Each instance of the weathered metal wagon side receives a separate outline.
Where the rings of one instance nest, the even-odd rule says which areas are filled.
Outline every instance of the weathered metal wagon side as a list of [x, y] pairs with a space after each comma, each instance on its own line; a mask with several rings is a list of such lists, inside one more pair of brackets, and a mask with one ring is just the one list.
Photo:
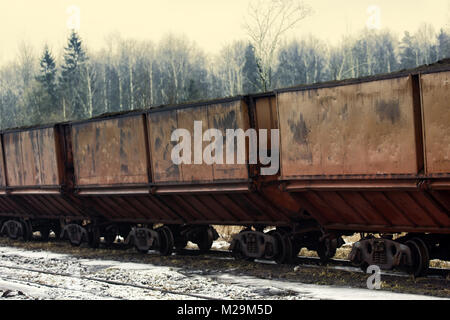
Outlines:
[[0, 196], [0, 213], [3, 217], [2, 222], [2, 232], [13, 238], [21, 236], [25, 238], [31, 237], [31, 232], [38, 230], [45, 239], [51, 229], [59, 235], [60, 227], [60, 222], [66, 218], [77, 219], [87, 219], [91, 217], [83, 204], [66, 190], [65, 162], [62, 155], [64, 142], [60, 125], [54, 126], [7, 131], [2, 134], [2, 150], [0, 154], [2, 158], [0, 180], [2, 190]]
[[[448, 62], [388, 75], [290, 88], [267, 93], [174, 106], [166, 106], [105, 116], [93, 119], [41, 127], [4, 131], [0, 135], [0, 231], [12, 238], [29, 238], [32, 231], [39, 230], [45, 239], [51, 230], [68, 238], [75, 246], [86, 240], [92, 247], [98, 246], [102, 236], [108, 244], [121, 235], [141, 252], [156, 248], [164, 255], [185, 247], [188, 240], [196, 243], [201, 250], [208, 250], [217, 234], [211, 225], [240, 225], [246, 228], [233, 238], [230, 248], [237, 257], [271, 259], [281, 263], [289, 261], [304, 247], [316, 251], [323, 261], [332, 257], [343, 242], [341, 236], [355, 232], [368, 233], [352, 248], [351, 259], [362, 266], [376, 264], [386, 268], [406, 266], [416, 274], [424, 273], [431, 258], [450, 259], [450, 67]], [[239, 162], [235, 151], [242, 152], [245, 161]], [[233, 143], [229, 147], [228, 130]], [[253, 160], [252, 147], [258, 158]], [[264, 175], [271, 168], [276, 171]]]
[[421, 99], [422, 109], [423, 142], [424, 156], [425, 179], [426, 186], [429, 191], [436, 200], [448, 213], [450, 210], [450, 71], [420, 74]]
[[3, 147], [3, 137], [4, 136], [0, 135], [0, 221], [1, 221], [0, 225], [2, 225], [4, 221], [8, 220], [8, 218], [16, 216], [20, 217], [28, 215], [27, 210], [13, 201], [11, 197], [7, 195], [6, 172], [5, 167], [6, 169]]
[[[277, 96], [281, 142], [281, 187], [292, 194], [302, 206], [329, 232], [354, 231], [359, 232], [392, 233], [409, 232], [418, 234], [409, 244], [422, 253], [419, 259], [427, 260], [431, 256], [449, 258], [450, 211], [449, 202], [449, 173], [450, 87], [448, 69], [420, 74], [398, 74], [365, 81], [357, 80], [352, 82], [279, 90]], [[398, 264], [401, 247], [391, 240], [380, 241], [387, 248], [390, 244], [396, 248], [390, 253], [383, 252], [382, 256]], [[357, 260], [364, 260], [361, 256], [372, 257], [374, 239], [361, 242]], [[429, 236], [424, 233], [432, 233], [439, 236]], [[412, 259], [409, 252], [407, 259]], [[365, 259], [369, 263], [375, 261]]]
[[[109, 234], [112, 240], [117, 233], [126, 237], [131, 228], [130, 237], [144, 243], [138, 250], [148, 250], [150, 243], [176, 243], [181, 248], [188, 239], [205, 248], [209, 247], [216, 234], [209, 224], [268, 225], [290, 225], [292, 212], [273, 202], [270, 197], [274, 193], [283, 194], [275, 185], [258, 192], [252, 177], [254, 169], [247, 164], [205, 163], [194, 164], [194, 153], [198, 152], [202, 156], [203, 150], [210, 142], [196, 142], [195, 135], [202, 141], [203, 133], [212, 128], [219, 130], [225, 134], [227, 129], [241, 129], [245, 131], [251, 126], [246, 100], [239, 98], [228, 99], [173, 107], [156, 108], [144, 113], [130, 113], [71, 124], [75, 188], [77, 197], [86, 200], [104, 219], [99, 220], [100, 234]], [[179, 141], [172, 141], [172, 134], [175, 129], [186, 129], [190, 134], [192, 150], [191, 164], [185, 163], [177, 164], [172, 161], [172, 150]], [[200, 132], [196, 134], [193, 121], [201, 121]], [[166, 224], [156, 231], [151, 227], [155, 224]], [[167, 253], [171, 250], [165, 245], [160, 250]], [[227, 153], [223, 144], [223, 156]]]

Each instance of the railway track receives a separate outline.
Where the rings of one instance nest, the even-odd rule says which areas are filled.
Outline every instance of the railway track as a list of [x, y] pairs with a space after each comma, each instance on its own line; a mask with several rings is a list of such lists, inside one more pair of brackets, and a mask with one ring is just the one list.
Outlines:
[[[93, 295], [91, 291], [71, 288], [66, 286], [59, 286], [46, 283], [42, 282], [43, 281], [24, 280], [18, 277], [6, 276], [0, 276], [0, 280], [9, 283], [18, 284], [22, 286], [29, 287], [33, 287], [40, 288], [45, 287], [51, 289], [55, 289], [60, 290], [69, 291], [75, 294], [84, 294]], [[126, 299], [121, 297], [109, 295], [103, 295], [97, 294], [96, 296], [103, 299], [107, 299], [126, 300]], [[28, 271], [32, 270], [26, 270], [26, 268], [22, 268], [19, 270]], [[9, 268], [11, 267], [0, 266], [0, 268]], [[34, 272], [44, 273], [36, 270]], [[18, 270], [16, 267], [12, 269]]]
[[[272, 261], [262, 260], [248, 261], [235, 259], [229, 250], [214, 249], [202, 254], [195, 248], [188, 248], [175, 252], [171, 256], [161, 257], [157, 251], [150, 251], [146, 254], [142, 254], [119, 243], [111, 246], [101, 245], [99, 249], [93, 249], [86, 247], [73, 247], [62, 241], [14, 243], [14, 246], [8, 241], [0, 241], [0, 288], [26, 292], [28, 297], [39, 296], [45, 299], [131, 299], [211, 299], [210, 294], [216, 299], [239, 299], [255, 297], [251, 287], [246, 286], [246, 281], [254, 281], [257, 293], [267, 290], [263, 288], [273, 287], [277, 299], [287, 295], [294, 299], [309, 298], [302, 286], [315, 285], [327, 285], [350, 288], [357, 290], [365, 289], [368, 276], [345, 260], [333, 259], [325, 266], [315, 257], [299, 256], [293, 263], [281, 265]], [[405, 273], [394, 271], [382, 271], [383, 291], [388, 292], [423, 294], [448, 298], [448, 269], [431, 268], [429, 275], [416, 280]], [[361, 295], [369, 294], [360, 290]]]
[[[345, 270], [351, 272], [363, 273], [363, 272], [360, 268], [353, 265], [349, 260], [343, 259], [331, 259], [324, 265], [318, 257], [304, 256], [298, 256], [292, 263], [284, 264], [293, 268], [301, 266], [304, 267], [316, 267], [318, 268], [325, 267], [337, 270]], [[199, 256], [206, 258], [217, 260], [236, 260], [231, 251], [223, 249], [212, 249], [206, 252], [202, 252], [196, 249], [185, 248], [174, 252], [171, 257], [183, 258], [184, 257], [194, 257]], [[426, 276], [421, 278], [445, 280], [450, 279], [450, 269], [446, 268], [429, 268]], [[122, 243], [115, 243], [112, 245], [101, 244], [101, 248], [105, 249], [124, 250], [135, 250]], [[384, 271], [383, 269], [382, 274], [397, 277], [412, 277], [408, 273], [398, 270]], [[261, 260], [257, 259], [252, 262], [261, 265], [272, 265], [277, 263], [269, 260]], [[67, 241], [52, 239], [52, 243], [60, 245], [66, 245]], [[159, 252], [151, 250], [146, 254], [155, 256], [159, 256]], [[71, 246], [67, 246], [68, 248], [72, 248]], [[88, 249], [92, 251], [96, 249]]]
[[[187, 297], [205, 300], [217, 300], [216, 298], [212, 298], [204, 295], [182, 292], [152, 287], [136, 284], [117, 281], [109, 280], [87, 276], [70, 274], [68, 273], [56, 272], [45, 270], [40, 270], [32, 268], [0, 264], [0, 268], [11, 270], [11, 269], [16, 270], [48, 275], [69, 278], [86, 281], [106, 284], [116, 286], [134, 288], [166, 294], [175, 295], [181, 297]], [[75, 289], [67, 287], [63, 287], [37, 281], [26, 279], [28, 280], [22, 280], [17, 277], [6, 276], [2, 275], [0, 279], [10, 281], [17, 282], [26, 285], [33, 283], [34, 285], [47, 287], [55, 289], [60, 289], [78, 292], [84, 292], [92, 295], [92, 292], [85, 290]], [[101, 295], [99, 297], [111, 299], [110, 298], [125, 300], [128, 299], [117, 296]]]
[[[319, 258], [315, 257], [299, 256], [289, 265], [294, 266], [327, 266], [335, 269], [344, 267], [347, 271], [364, 272], [359, 268], [354, 266], [349, 260], [339, 259], [331, 259], [325, 264], [322, 263]], [[446, 280], [450, 275], [450, 269], [438, 268], [429, 268], [426, 278], [435, 278], [437, 277]], [[210, 250], [209, 252], [202, 254], [212, 258], [217, 257], [233, 259], [232, 252], [227, 250]], [[185, 249], [176, 253], [176, 254], [181, 256], [185, 255], [196, 256], [201, 255], [202, 253], [194, 249]], [[411, 276], [405, 272], [397, 271], [382, 271], [384, 274], [392, 276], [409, 277]], [[254, 263], [267, 264], [276, 264], [272, 261], [262, 260], [255, 260]]]

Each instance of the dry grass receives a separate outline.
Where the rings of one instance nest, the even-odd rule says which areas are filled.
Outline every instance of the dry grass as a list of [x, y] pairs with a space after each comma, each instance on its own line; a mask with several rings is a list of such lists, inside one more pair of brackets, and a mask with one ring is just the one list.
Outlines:
[[430, 261], [430, 267], [439, 268], [450, 268], [450, 261], [444, 261], [435, 259]]
[[229, 242], [232, 240], [232, 236], [235, 234], [239, 233], [240, 231], [244, 229], [244, 227], [240, 226], [229, 226], [217, 225], [212, 226], [215, 228], [219, 235], [219, 239], [217, 240], [223, 240]]

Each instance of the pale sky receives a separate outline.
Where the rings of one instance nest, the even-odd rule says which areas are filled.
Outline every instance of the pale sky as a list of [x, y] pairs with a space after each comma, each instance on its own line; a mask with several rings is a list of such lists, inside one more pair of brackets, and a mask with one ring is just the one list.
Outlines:
[[[147, 39], [157, 41], [166, 33], [184, 34], [207, 52], [217, 53], [223, 45], [237, 39], [245, 39], [246, 36], [242, 26], [250, 0], [37, 0], [0, 0], [0, 64], [13, 59], [17, 55], [19, 41], [25, 41], [32, 44], [39, 54], [42, 50], [44, 43], [48, 43], [56, 54], [65, 46], [68, 29], [67, 23], [78, 7], [80, 11], [80, 33], [89, 49], [94, 51], [104, 46], [105, 36], [118, 30], [124, 38]], [[406, 30], [414, 32], [422, 22], [431, 23], [436, 30], [445, 26], [450, 29], [450, 0], [304, 0], [313, 8], [314, 13], [299, 24], [287, 37], [291, 38], [311, 34], [330, 43], [336, 43], [345, 35], [355, 34], [364, 28], [369, 18], [368, 8], [375, 5], [379, 8], [381, 28], [388, 28], [399, 34]], [[75, 6], [75, 11], [67, 12], [71, 6]]]

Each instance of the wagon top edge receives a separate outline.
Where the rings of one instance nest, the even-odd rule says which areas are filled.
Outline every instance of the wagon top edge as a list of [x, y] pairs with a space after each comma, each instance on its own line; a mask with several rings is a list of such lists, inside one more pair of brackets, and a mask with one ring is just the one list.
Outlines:
[[286, 88], [282, 88], [260, 93], [253, 93], [245, 95], [238, 95], [233, 97], [221, 98], [176, 104], [170, 104], [155, 106], [143, 109], [122, 111], [110, 113], [101, 114], [93, 118], [69, 121], [56, 122], [52, 123], [18, 127], [0, 130], [0, 134], [3, 134], [12, 132], [36, 130], [54, 127], [58, 125], [76, 125], [94, 121], [99, 121], [111, 118], [125, 117], [160, 112], [190, 108], [200, 107], [215, 104], [232, 102], [242, 100], [263, 98], [276, 95], [276, 94], [285, 92], [313, 90], [323, 88], [328, 88], [355, 84], [406, 77], [410, 75], [416, 75], [450, 71], [450, 58], [436, 62], [433, 64], [420, 66], [413, 69], [402, 70], [395, 72], [358, 78], [354, 78], [341, 80], [335, 80], [321, 83], [298, 85]]
[[304, 91], [319, 89], [351, 85], [377, 81], [388, 80], [407, 77], [411, 75], [420, 75], [450, 71], [450, 59], [445, 59], [430, 65], [425, 65], [412, 69], [407, 69], [389, 73], [368, 76], [364, 77], [339, 80], [335, 80], [324, 82], [311, 84], [297, 85], [286, 88], [274, 89], [275, 94], [287, 92]]

